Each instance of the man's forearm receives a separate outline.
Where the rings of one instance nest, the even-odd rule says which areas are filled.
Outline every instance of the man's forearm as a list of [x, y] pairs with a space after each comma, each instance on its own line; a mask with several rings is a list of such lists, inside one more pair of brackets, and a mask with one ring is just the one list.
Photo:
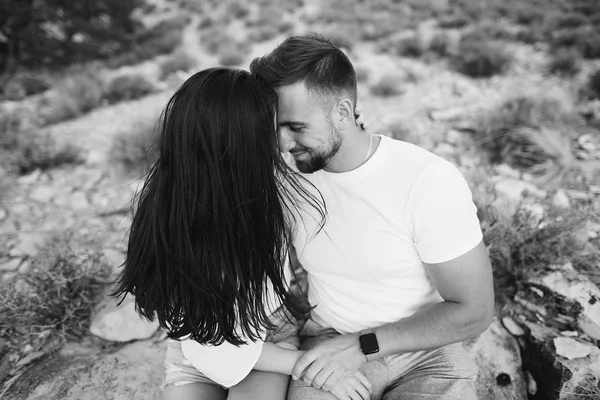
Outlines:
[[384, 325], [374, 329], [379, 345], [379, 352], [368, 356], [369, 361], [385, 356], [430, 349], [470, 339], [482, 333], [491, 324], [492, 310], [484, 310], [487, 312], [479, 312], [473, 311], [460, 304], [445, 301], [424, 308], [411, 316], [396, 322]]

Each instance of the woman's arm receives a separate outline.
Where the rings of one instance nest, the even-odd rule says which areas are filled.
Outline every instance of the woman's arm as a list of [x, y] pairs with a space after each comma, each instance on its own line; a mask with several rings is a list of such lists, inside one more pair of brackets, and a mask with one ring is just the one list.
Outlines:
[[297, 350], [291, 345], [286, 345], [286, 343], [274, 344], [269, 342], [263, 343], [262, 351], [253, 369], [255, 370], [267, 372], [274, 372], [287, 375], [291, 375], [292, 370], [297, 361], [305, 352], [303, 351]]

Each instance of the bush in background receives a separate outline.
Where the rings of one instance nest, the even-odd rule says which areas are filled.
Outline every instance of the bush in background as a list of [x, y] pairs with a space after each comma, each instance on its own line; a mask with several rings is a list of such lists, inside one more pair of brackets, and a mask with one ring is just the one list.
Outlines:
[[51, 87], [51, 81], [49, 77], [43, 74], [21, 72], [9, 77], [3, 84], [3, 94], [10, 100], [18, 100], [28, 96], [43, 93]]
[[145, 96], [154, 92], [155, 88], [154, 86], [145, 76], [137, 74], [125, 74], [116, 77], [111, 80], [106, 90], [105, 97], [111, 103], [129, 100], [134, 100]]
[[464, 38], [459, 45], [458, 53], [453, 56], [453, 63], [458, 71], [468, 76], [475, 78], [483, 78], [502, 73], [510, 64], [512, 60], [510, 55], [504, 49], [500, 44], [477, 38]]
[[99, 300], [107, 283], [111, 270], [108, 265], [101, 263], [101, 253], [97, 251], [89, 251], [75, 252], [68, 239], [59, 238], [52, 243], [31, 261], [31, 270], [12, 280], [0, 282], [0, 332], [19, 338], [26, 338], [50, 333], [63, 339], [69, 336], [80, 336], [86, 333], [90, 320], [92, 309]]
[[109, 164], [118, 167], [126, 172], [140, 173], [146, 170], [155, 159], [155, 155], [153, 147], [154, 143], [154, 137], [155, 121], [143, 120], [135, 124], [127, 130], [115, 135], [112, 144], [109, 155]]
[[160, 79], [163, 80], [173, 73], [179, 71], [188, 71], [197, 66], [198, 62], [197, 60], [185, 51], [180, 50], [176, 52], [160, 63]]
[[419, 38], [415, 35], [401, 37], [388, 39], [383, 42], [378, 46], [379, 50], [388, 53], [403, 57], [412, 57], [416, 58], [421, 56], [424, 50]]
[[432, 38], [428, 46], [428, 50], [440, 56], [447, 56], [449, 53], [449, 49], [450, 43], [449, 39], [447, 35], [442, 33], [436, 33]]
[[370, 90], [373, 95], [381, 97], [389, 97], [398, 95], [403, 93], [401, 86], [403, 82], [403, 78], [399, 75], [383, 75], [378, 82], [371, 86]]
[[497, 163], [506, 163], [514, 167], [547, 179], [555, 178], [563, 176], [573, 164], [572, 141], [576, 124], [576, 116], [573, 105], [565, 98], [564, 94], [555, 94], [545, 93], [539, 94], [519, 95], [505, 99], [499, 106], [487, 111], [480, 116], [477, 122], [475, 145], [480, 146], [490, 154], [490, 161]]
[[232, 67], [241, 65], [244, 61], [244, 55], [237, 51], [235, 47], [231, 47], [223, 50], [219, 56], [218, 62], [223, 66], [228, 67]]
[[102, 73], [88, 66], [75, 70], [58, 81], [53, 90], [43, 100], [40, 104], [41, 107], [40, 112], [46, 123], [52, 124], [77, 117], [86, 113], [99, 106], [104, 98], [104, 85]]
[[253, 42], [263, 42], [272, 39], [278, 35], [280, 31], [276, 27], [270, 26], [265, 26], [261, 27], [256, 27], [250, 32], [249, 36], [249, 40]]
[[595, 72], [591, 73], [588, 79], [588, 87], [590, 91], [594, 97], [600, 99], [600, 69], [597, 69]]
[[581, 68], [581, 56], [579, 51], [573, 48], [560, 48], [553, 52], [547, 66], [549, 73], [554, 74], [568, 76], [572, 76], [578, 73]]

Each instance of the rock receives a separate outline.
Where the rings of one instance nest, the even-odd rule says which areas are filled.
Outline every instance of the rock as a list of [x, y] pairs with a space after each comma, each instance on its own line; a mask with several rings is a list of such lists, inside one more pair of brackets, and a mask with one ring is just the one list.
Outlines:
[[546, 196], [546, 192], [538, 188], [534, 185], [528, 182], [510, 178], [497, 180], [494, 185], [496, 191], [499, 195], [494, 204], [497, 208], [504, 208], [510, 215], [514, 215], [526, 194], [530, 198], [537, 198], [541, 199]]
[[[576, 350], [580, 354], [587, 353], [586, 357], [579, 357], [571, 359], [556, 354], [555, 347], [555, 339], [560, 339], [558, 343], [561, 352], [565, 351], [565, 341], [575, 341], [570, 338], [556, 338], [556, 330], [535, 322], [524, 321], [529, 331], [528, 342], [523, 354], [524, 358], [524, 368], [530, 371], [536, 381], [537, 393], [536, 399], [563, 400], [572, 399], [575, 393], [590, 394], [589, 389], [598, 385], [600, 377], [600, 350], [595, 345], [578, 342], [585, 348]], [[590, 398], [583, 396], [579, 398]]]
[[14, 271], [18, 269], [23, 259], [19, 258], [13, 258], [6, 262], [0, 263], [0, 272], [7, 272]]
[[513, 319], [507, 316], [506, 316], [502, 318], [502, 323], [505, 328], [514, 336], [519, 337], [525, 335], [525, 332], [521, 326], [516, 323]]
[[455, 108], [450, 108], [442, 110], [434, 110], [429, 113], [430, 118], [435, 121], [442, 121], [446, 122], [451, 121], [462, 119], [466, 115], [468, 110], [463, 107], [453, 107]]
[[552, 200], [554, 206], [561, 208], [566, 209], [570, 208], [571, 204], [570, 205], [570, 200], [566, 193], [564, 189], [559, 189], [554, 196]]
[[41, 362], [28, 370], [13, 383], [6, 393], [0, 395], [3, 400], [103, 400], [107, 399], [118, 400], [159, 400], [161, 396], [160, 386], [164, 376], [164, 360], [166, 347], [164, 342], [156, 343], [145, 341], [132, 343], [116, 351], [103, 354], [66, 354], [60, 353], [43, 358]]
[[102, 261], [107, 264], [112, 268], [113, 273], [117, 274], [120, 272], [120, 268], [123, 263], [125, 259], [124, 255], [121, 251], [111, 248], [107, 248], [102, 250]]
[[521, 178], [521, 172], [511, 167], [507, 164], [500, 164], [495, 167], [495, 170], [498, 174], [508, 178], [517, 179], [517, 180]]
[[80, 191], [77, 191], [72, 194], [70, 201], [70, 205], [72, 209], [77, 210], [83, 210], [88, 208], [90, 204], [85, 193]]
[[538, 389], [537, 388], [537, 383], [530, 372], [526, 370], [527, 389], [528, 393], [532, 396], [536, 394]]
[[107, 340], [122, 342], [127, 342], [133, 340], [147, 339], [152, 336], [158, 329], [159, 325], [157, 321], [152, 322], [148, 321], [139, 315], [135, 310], [134, 301], [133, 297], [129, 294], [119, 306], [114, 299], [107, 296], [103, 302], [98, 306], [97, 311], [91, 322], [90, 331], [93, 334]]
[[22, 176], [16, 179], [19, 184], [25, 185], [28, 185], [37, 182], [42, 172], [40, 169], [37, 169], [31, 173], [27, 175]]
[[35, 201], [41, 203], [47, 203], [56, 197], [57, 191], [55, 188], [47, 186], [38, 186], [32, 190], [30, 194], [30, 198]]
[[517, 341], [502, 326], [495, 318], [490, 327], [470, 345], [468, 350], [479, 368], [477, 383], [478, 398], [500, 400], [527, 399], [527, 386], [521, 366], [520, 350]]
[[1, 208], [0, 209], [0, 221], [3, 221], [8, 215], [7, 211], [5, 209]]
[[463, 142], [464, 140], [464, 135], [460, 132], [454, 129], [450, 129], [446, 134], [446, 142], [453, 145], [457, 145]]
[[562, 357], [569, 359], [573, 359], [585, 357], [589, 355], [591, 351], [591, 345], [582, 343], [574, 339], [566, 337], [558, 337], [554, 338], [553, 342], [556, 349], [556, 354]]
[[586, 311], [579, 316], [578, 323], [579, 328], [587, 335], [596, 340], [600, 340], [600, 302], [597, 302], [589, 307]]
[[45, 246], [47, 242], [47, 238], [44, 234], [34, 233], [20, 232], [16, 239], [16, 245], [10, 250], [9, 254], [11, 257], [28, 256], [34, 257], [38, 254], [39, 250]]
[[434, 153], [447, 159], [449, 159], [453, 156], [456, 151], [456, 149], [451, 145], [447, 143], [439, 143], [435, 148], [433, 151]]
[[19, 273], [24, 274], [29, 272], [31, 268], [31, 264], [30, 261], [26, 260], [27, 261], [23, 261], [19, 267], [18, 270]]

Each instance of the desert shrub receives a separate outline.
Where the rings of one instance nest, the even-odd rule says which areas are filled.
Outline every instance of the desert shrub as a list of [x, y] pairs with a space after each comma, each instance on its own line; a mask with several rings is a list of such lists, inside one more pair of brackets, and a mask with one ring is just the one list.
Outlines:
[[237, 66], [241, 65], [244, 61], [244, 55], [239, 53], [233, 46], [232, 48], [228, 48], [222, 51], [219, 57], [218, 61], [222, 66], [229, 67]]
[[179, 71], [188, 71], [195, 67], [198, 63], [196, 59], [184, 51], [178, 51], [160, 63], [160, 79], [163, 80], [173, 73]]
[[389, 97], [401, 94], [403, 91], [401, 87], [404, 78], [399, 75], [384, 75], [381, 79], [370, 88], [371, 93], [376, 96], [385, 97]]
[[463, 15], [458, 15], [450, 15], [443, 17], [438, 20], [438, 26], [442, 28], [448, 29], [457, 28], [462, 28], [468, 25], [471, 21], [467, 16]]
[[397, 21], [391, 21], [386, 19], [386, 20], [364, 23], [361, 25], [359, 35], [360, 39], [368, 41], [374, 41], [386, 38], [397, 31]]
[[549, 72], [553, 74], [572, 76], [579, 72], [581, 68], [581, 56], [579, 51], [573, 48], [560, 48], [552, 53], [547, 67]]
[[600, 35], [594, 31], [589, 29], [569, 29], [567, 30], [561, 30], [554, 33], [551, 38], [551, 43], [554, 48], [565, 47], [576, 47], [584, 58], [592, 59], [600, 57]]
[[477, 135], [474, 146], [480, 146], [489, 153], [490, 161], [496, 163], [504, 163], [547, 179], [555, 178], [563, 176], [573, 164], [572, 143], [572, 135], [567, 132], [573, 129], [576, 119], [572, 105], [559, 95], [521, 95], [508, 98], [497, 107], [487, 111], [480, 116], [477, 122]]
[[595, 72], [591, 73], [588, 79], [588, 85], [589, 90], [593, 96], [599, 99], [600, 99], [600, 69], [597, 69]]
[[36, 127], [35, 117], [26, 109], [16, 109], [10, 112], [4, 111], [0, 112], [0, 165], [10, 171], [16, 173], [25, 174], [37, 169], [43, 170], [65, 164], [74, 164], [83, 162], [80, 149], [67, 142], [58, 143], [48, 132], [43, 132]]
[[589, 20], [584, 16], [578, 13], [560, 13], [549, 16], [545, 19], [544, 24], [544, 28], [546, 32], [550, 32], [563, 29], [574, 29], [587, 24]]
[[242, 19], [248, 15], [249, 14], [249, 10], [248, 8], [243, 2], [234, 0], [226, 4], [226, 12], [230, 15], [231, 15], [236, 19]]
[[7, 98], [15, 100], [31, 95], [42, 93], [49, 89], [51, 86], [51, 81], [49, 77], [42, 74], [30, 73], [26, 73], [18, 73], [7, 79], [3, 86], [3, 93]]
[[109, 266], [101, 262], [101, 253], [97, 251], [75, 251], [68, 239], [58, 238], [32, 260], [30, 271], [19, 276], [18, 278], [0, 283], [0, 330], [3, 334], [25, 339], [42, 334], [52, 334], [64, 338], [70, 336], [80, 336], [86, 333], [93, 307], [99, 301], [105, 287], [111, 271]]
[[461, 40], [457, 54], [453, 56], [452, 60], [455, 67], [458, 71], [471, 77], [478, 78], [489, 77], [501, 73], [507, 68], [511, 61], [511, 57], [500, 44], [480, 39], [470, 38], [466, 40]]
[[414, 144], [419, 145], [421, 142], [421, 138], [419, 134], [415, 129], [411, 129], [405, 122], [401, 121], [394, 121], [386, 126], [383, 130], [383, 132], [388, 132], [389, 136], [395, 139], [400, 140]]
[[153, 84], [145, 76], [137, 74], [125, 74], [116, 77], [111, 80], [106, 90], [105, 98], [111, 103], [115, 103], [121, 101], [138, 99], [154, 92], [155, 88]]
[[277, 28], [272, 26], [265, 26], [261, 27], [257, 27], [252, 30], [249, 35], [249, 40], [253, 42], [263, 42], [272, 39], [277, 36], [279, 32]]
[[279, 33], [289, 33], [293, 30], [294, 26], [294, 24], [290, 21], [281, 21], [276, 24], [276, 27]]
[[155, 160], [154, 143], [154, 135], [155, 121], [143, 120], [134, 125], [128, 129], [114, 136], [113, 141], [109, 155], [109, 163], [127, 172], [140, 173], [146, 170], [149, 165]]
[[396, 41], [392, 44], [392, 48], [395, 54], [399, 56], [410, 57], [420, 57], [423, 52], [423, 48], [421, 43], [419, 39], [416, 35], [412, 35], [407, 37], [402, 38]]
[[214, 28], [201, 35], [200, 40], [201, 45], [206, 48], [209, 53], [214, 54], [220, 53], [222, 49], [233, 46], [235, 44], [235, 40], [232, 37], [222, 30], [217, 28]]
[[515, 21], [519, 24], [525, 25], [529, 25], [543, 21], [545, 16], [544, 12], [537, 7], [525, 4], [518, 4], [520, 5], [515, 5], [513, 17]]
[[86, 113], [99, 106], [104, 98], [104, 89], [103, 75], [101, 71], [94, 71], [92, 68], [84, 67], [78, 70], [75, 70], [58, 81], [54, 88], [40, 103], [40, 112], [46, 123], [55, 123], [74, 118]]
[[215, 22], [213, 18], [209, 16], [206, 16], [202, 18], [199, 23], [198, 26], [200, 29], [208, 28], [214, 25], [214, 21]]
[[[569, 210], [557, 209], [550, 204], [533, 204], [526, 201], [512, 217], [488, 208], [485, 218], [481, 221], [484, 241], [487, 245], [492, 264], [497, 296], [511, 298], [517, 290], [521, 289], [527, 278], [540, 271], [544, 271], [550, 265], [572, 261], [580, 258], [579, 254], [583, 245], [577, 237], [578, 231], [582, 226], [588, 216], [584, 210]], [[477, 205], [480, 210], [485, 205]]]
[[588, 59], [595, 59], [600, 58], [600, 33], [594, 32], [584, 37], [580, 42], [579, 47], [583, 56]]
[[370, 74], [370, 69], [366, 67], [356, 67], [355, 70], [357, 81], [362, 83], [363, 82], [367, 82]]
[[448, 36], [442, 33], [438, 33], [434, 35], [429, 44], [428, 49], [430, 51], [441, 56], [445, 56], [448, 55], [449, 45], [449, 41]]

